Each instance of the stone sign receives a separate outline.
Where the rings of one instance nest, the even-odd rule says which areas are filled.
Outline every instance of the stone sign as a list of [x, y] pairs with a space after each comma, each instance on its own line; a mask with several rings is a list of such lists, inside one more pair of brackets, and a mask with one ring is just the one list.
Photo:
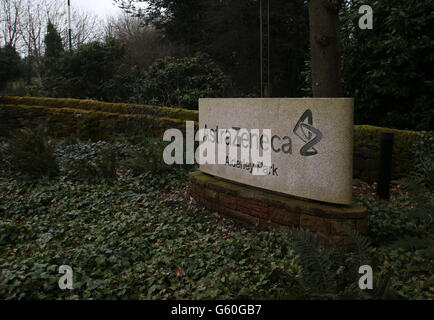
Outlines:
[[[215, 133], [230, 129], [233, 133], [258, 130], [267, 133], [265, 138], [259, 134], [260, 148], [271, 152], [271, 161], [265, 173], [260, 175], [254, 174], [252, 169], [264, 165], [240, 161], [240, 150], [236, 157], [228, 155], [222, 164], [201, 164], [199, 168], [202, 172], [244, 184], [277, 192], [314, 200], [338, 204], [350, 204], [352, 200], [353, 133], [353, 98], [266, 98], [262, 99], [237, 98], [233, 99], [199, 99], [199, 128]], [[235, 145], [239, 150], [244, 139], [242, 135], [236, 135]], [[252, 134], [249, 141], [252, 142]]]

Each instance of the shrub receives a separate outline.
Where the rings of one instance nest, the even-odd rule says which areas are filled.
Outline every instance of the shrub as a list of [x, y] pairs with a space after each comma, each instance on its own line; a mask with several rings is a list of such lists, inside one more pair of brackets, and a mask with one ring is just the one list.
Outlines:
[[[292, 291], [297, 292], [298, 298], [319, 299], [379, 299], [394, 298], [395, 292], [390, 287], [390, 275], [384, 271], [380, 276], [374, 277], [374, 290], [362, 291], [358, 285], [360, 275], [359, 268], [363, 265], [370, 265], [376, 271], [379, 266], [375, 252], [368, 239], [353, 229], [343, 224], [335, 223], [334, 228], [346, 236], [348, 240], [344, 243], [336, 241], [322, 234], [317, 234], [304, 230], [290, 230], [289, 235], [289, 245], [295, 253], [297, 263], [302, 268], [297, 278], [298, 286], [293, 286]], [[323, 245], [324, 240], [328, 243]]]
[[165, 164], [163, 158], [163, 151], [167, 144], [159, 139], [148, 138], [144, 140], [139, 150], [131, 150], [131, 158], [127, 159], [123, 164], [132, 171], [136, 175], [140, 175], [149, 172], [155, 174], [160, 174], [171, 170], [172, 166]]
[[43, 85], [49, 96], [58, 97], [71, 97], [85, 99], [94, 99], [106, 101], [126, 101], [134, 94], [134, 87], [140, 76], [137, 69], [121, 63], [124, 53], [124, 48], [122, 43], [110, 38], [103, 42], [92, 42], [82, 45], [77, 49], [71, 52], [66, 52], [59, 58], [55, 59], [51, 59], [50, 64], [43, 79]]
[[83, 180], [95, 183], [101, 180], [105, 180], [109, 181], [117, 178], [116, 170], [117, 168], [117, 160], [116, 156], [114, 152], [110, 150], [105, 150], [101, 155], [100, 159], [96, 159], [94, 162], [84, 159], [78, 159], [74, 161], [67, 162], [64, 167], [68, 170], [69, 176], [75, 179]]
[[98, 118], [89, 116], [85, 116], [77, 122], [77, 134], [78, 138], [83, 139], [87, 139], [96, 137], [98, 135], [99, 123]]
[[94, 183], [101, 181], [108, 181], [117, 179], [118, 159], [122, 152], [122, 146], [117, 145], [113, 145], [103, 141], [99, 141], [91, 144], [80, 143], [76, 141], [68, 139], [57, 146], [55, 153], [61, 168], [62, 173], [75, 180], [82, 180]]
[[412, 146], [418, 134], [417, 132], [413, 131], [392, 129], [367, 125], [356, 125], [354, 129], [354, 145], [355, 151], [360, 153], [363, 150], [368, 150], [368, 154], [364, 155], [363, 152], [360, 156], [356, 157], [355, 166], [355, 174], [365, 180], [371, 180], [376, 181], [378, 178], [378, 172], [369, 167], [365, 161], [360, 162], [357, 158], [372, 157], [376, 161], [375, 166], [377, 166], [379, 162], [380, 150], [380, 139], [382, 131], [392, 131], [394, 134], [394, 139], [392, 165], [392, 178], [399, 178], [409, 174], [413, 169], [413, 164], [411, 152]]
[[6, 138], [0, 137], [0, 170], [6, 170], [10, 168], [9, 160], [8, 147], [9, 145]]
[[427, 188], [434, 192], [434, 132], [421, 132], [415, 140], [412, 148], [413, 158], [415, 173], [415, 178], [417, 179], [417, 183], [422, 184]]
[[167, 57], [163, 59], [157, 59], [146, 72], [142, 87], [142, 93], [138, 98], [141, 103], [157, 104], [194, 109], [198, 109], [198, 98], [222, 97], [228, 85], [228, 79], [217, 65], [205, 54], [198, 53], [193, 57], [179, 59], [172, 57]]
[[7, 149], [9, 156], [9, 161], [11, 169], [18, 171], [26, 175], [34, 177], [47, 176], [53, 176], [58, 174], [59, 170], [58, 164], [54, 155], [54, 148], [48, 141], [43, 128], [39, 128], [35, 129], [22, 129], [17, 132], [9, 139]]
[[405, 238], [388, 248], [380, 249], [378, 253], [379, 257], [379, 267], [376, 273], [376, 277], [382, 277], [387, 274], [390, 279], [390, 285], [399, 297], [403, 299], [432, 300], [434, 296], [433, 294], [434, 278], [431, 271], [434, 269], [433, 248], [434, 243], [431, 238], [422, 239], [418, 239], [419, 244], [416, 246], [414, 238]]
[[357, 26], [360, 15], [358, 11], [359, 7], [366, 4], [366, 0], [350, 0], [344, 5], [341, 17], [342, 25], [343, 67], [343, 82], [345, 96], [355, 97], [355, 119], [358, 124], [368, 123], [374, 125], [404, 129], [428, 130], [434, 126], [434, 102], [432, 93], [434, 84], [431, 70], [434, 66], [434, 62], [432, 50], [433, 37], [431, 33], [423, 31], [430, 29], [433, 23], [433, 0], [427, 0], [414, 1], [410, 0], [374, 0], [369, 3], [374, 11], [374, 25], [373, 30], [362, 30]]
[[[404, 196], [400, 199], [394, 199], [390, 202], [379, 200], [372, 196], [361, 196], [357, 201], [368, 209], [368, 215], [369, 237], [375, 245], [383, 245], [405, 237], [426, 237], [432, 230], [432, 212], [434, 212], [434, 199], [431, 194], [425, 190], [421, 189], [419, 185], [413, 183], [411, 185], [417, 187], [411, 191], [410, 196]], [[405, 185], [409, 185], [409, 179], [407, 177]]]

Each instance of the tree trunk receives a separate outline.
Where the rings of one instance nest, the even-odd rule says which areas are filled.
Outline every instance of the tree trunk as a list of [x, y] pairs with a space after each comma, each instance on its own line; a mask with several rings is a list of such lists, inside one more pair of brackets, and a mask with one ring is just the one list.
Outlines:
[[339, 34], [339, 12], [340, 0], [309, 0], [310, 41], [311, 51], [312, 84], [313, 94], [314, 97], [342, 97], [340, 64], [341, 48]]

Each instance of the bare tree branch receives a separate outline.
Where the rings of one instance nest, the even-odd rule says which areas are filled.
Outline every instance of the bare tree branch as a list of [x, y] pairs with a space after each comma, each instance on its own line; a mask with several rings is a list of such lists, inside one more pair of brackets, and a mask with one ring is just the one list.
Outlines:
[[22, 12], [21, 6], [23, 0], [0, 0], [0, 19], [1, 27], [0, 38], [4, 46], [10, 45], [16, 47], [17, 43], [20, 39], [19, 29]]

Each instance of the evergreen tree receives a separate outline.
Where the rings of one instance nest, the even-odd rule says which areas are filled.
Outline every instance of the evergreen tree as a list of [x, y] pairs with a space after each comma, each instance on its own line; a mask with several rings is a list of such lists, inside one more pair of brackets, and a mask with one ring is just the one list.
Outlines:
[[[232, 80], [233, 87], [228, 93], [235, 96], [246, 95], [260, 95], [260, 21], [259, 17], [260, 9], [260, 0], [114, 0], [127, 12], [141, 16], [145, 22], [151, 24], [163, 32], [166, 38], [176, 43], [187, 47], [191, 56], [198, 52], [205, 52], [213, 59]], [[305, 0], [272, 0], [270, 4], [270, 68], [271, 96], [300, 96], [303, 83], [301, 75], [308, 50], [309, 39], [308, 12]], [[139, 10], [139, 3], [146, 3], [146, 10]]]
[[124, 47], [122, 43], [111, 38], [107, 38], [104, 42], [92, 42], [82, 45], [70, 52], [66, 52], [58, 58], [46, 58], [46, 70], [43, 79], [43, 86], [48, 96], [55, 97], [68, 97], [82, 99], [96, 99], [106, 101], [127, 101], [133, 94], [133, 90], [137, 82], [137, 73], [136, 68], [123, 64], [122, 59], [124, 55]]
[[0, 48], [0, 89], [3, 89], [9, 81], [17, 79], [21, 73], [21, 59], [15, 48], [10, 45], [5, 46], [7, 47]]
[[58, 97], [64, 96], [65, 93], [63, 92], [65, 79], [61, 71], [63, 62], [62, 59], [64, 50], [61, 37], [55, 27], [49, 19], [47, 26], [47, 32], [44, 39], [45, 49], [44, 65], [44, 69], [42, 73], [42, 80], [43, 86], [49, 96]]
[[62, 54], [64, 49], [63, 48], [62, 40], [60, 35], [51, 21], [48, 21], [47, 28], [47, 32], [44, 39], [45, 47], [45, 57], [50, 58], [58, 58]]

